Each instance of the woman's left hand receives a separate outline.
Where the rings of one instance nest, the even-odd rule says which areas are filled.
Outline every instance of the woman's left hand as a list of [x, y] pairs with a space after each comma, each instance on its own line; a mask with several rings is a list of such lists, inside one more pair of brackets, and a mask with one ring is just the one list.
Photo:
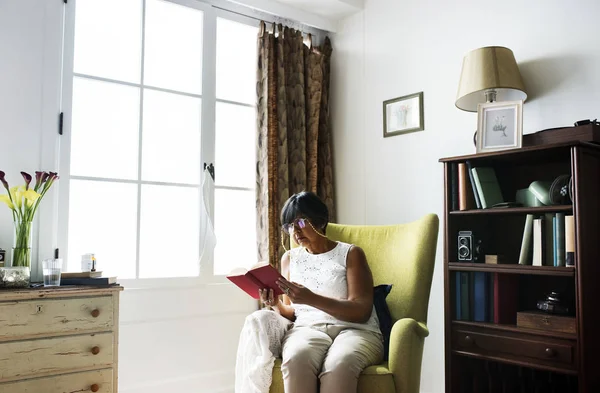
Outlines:
[[305, 304], [309, 305], [312, 300], [315, 294], [307, 288], [297, 283], [288, 281], [284, 278], [277, 279], [277, 284], [279, 287], [292, 302], [298, 304]]

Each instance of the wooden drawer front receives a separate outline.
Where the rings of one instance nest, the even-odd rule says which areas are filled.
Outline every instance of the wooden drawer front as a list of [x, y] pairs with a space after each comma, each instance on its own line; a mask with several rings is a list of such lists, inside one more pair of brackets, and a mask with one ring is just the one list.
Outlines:
[[94, 297], [65, 299], [40, 300], [16, 302], [0, 302], [0, 340], [5, 341], [11, 339], [24, 338], [61, 333], [74, 333], [86, 331], [111, 331], [113, 326], [113, 304], [111, 296]]
[[575, 356], [575, 343], [565, 340], [547, 340], [543, 337], [535, 336], [528, 337], [528, 336], [519, 337], [506, 335], [501, 332], [495, 332], [492, 334], [462, 330], [454, 330], [452, 336], [452, 342], [453, 349], [480, 355], [484, 355], [496, 357], [505, 357], [510, 360], [526, 361], [533, 359], [537, 362], [542, 362], [546, 364], [563, 367], [574, 368]]
[[100, 333], [102, 334], [73, 336], [25, 341], [9, 342], [0, 344], [0, 382], [18, 379], [33, 376], [39, 376], [99, 368], [111, 368], [113, 361], [113, 333]]
[[77, 373], [44, 378], [37, 378], [25, 381], [0, 384], [0, 392], [5, 393], [58, 393], [91, 392], [97, 388], [96, 392], [101, 393], [113, 393], [113, 373], [112, 369], [106, 369], [97, 371]]

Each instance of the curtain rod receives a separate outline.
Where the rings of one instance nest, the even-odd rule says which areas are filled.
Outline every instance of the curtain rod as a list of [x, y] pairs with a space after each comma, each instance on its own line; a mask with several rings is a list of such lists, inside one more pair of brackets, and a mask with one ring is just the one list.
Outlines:
[[297, 21], [260, 11], [244, 5], [224, 0], [200, 0], [200, 1], [208, 4], [214, 8], [217, 9], [259, 21], [263, 21], [268, 24], [281, 24], [300, 31], [305, 34], [309, 34], [323, 40], [330, 32], [321, 29], [309, 26]]

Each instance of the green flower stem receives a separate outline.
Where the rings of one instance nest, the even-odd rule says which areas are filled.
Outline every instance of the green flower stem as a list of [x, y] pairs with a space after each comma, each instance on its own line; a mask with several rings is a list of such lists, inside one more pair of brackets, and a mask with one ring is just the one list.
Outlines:
[[15, 234], [12, 265], [15, 266], [25, 266], [30, 267], [31, 259], [31, 235], [32, 221], [22, 221], [18, 220], [14, 222]]

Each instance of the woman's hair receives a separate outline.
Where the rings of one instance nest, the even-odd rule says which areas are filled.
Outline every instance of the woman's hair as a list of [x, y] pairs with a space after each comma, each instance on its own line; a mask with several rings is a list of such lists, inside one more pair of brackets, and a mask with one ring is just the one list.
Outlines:
[[301, 217], [308, 218], [313, 225], [317, 228], [322, 228], [324, 232], [329, 221], [329, 215], [328, 208], [318, 196], [311, 192], [303, 191], [293, 195], [285, 202], [281, 212], [281, 221], [282, 225], [292, 223], [296, 218]]

